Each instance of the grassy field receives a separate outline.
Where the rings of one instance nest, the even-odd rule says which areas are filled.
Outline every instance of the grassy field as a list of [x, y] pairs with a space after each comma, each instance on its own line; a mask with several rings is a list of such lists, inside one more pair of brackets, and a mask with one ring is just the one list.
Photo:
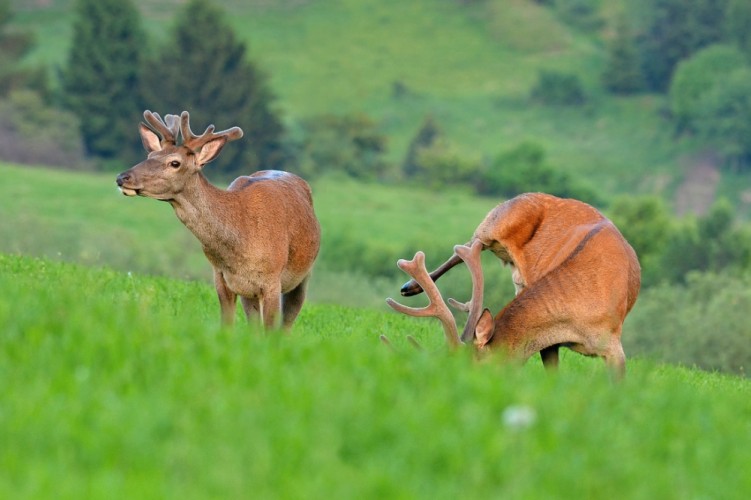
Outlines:
[[[630, 360], [626, 382], [612, 386], [600, 361], [565, 353], [559, 375], [547, 375], [536, 358], [522, 368], [507, 366], [492, 358], [477, 362], [465, 352], [447, 353], [438, 324], [365, 309], [308, 304], [291, 335], [263, 334], [242, 325], [233, 330], [218, 329], [213, 290], [206, 284], [135, 275], [28, 258], [0, 255], [0, 394], [0, 496], [7, 498], [186, 498], [225, 497], [284, 498], [553, 498], [746, 498], [751, 490], [751, 453], [745, 443], [751, 417], [748, 380]], [[404, 343], [405, 334], [414, 334], [426, 348], [420, 353]], [[398, 349], [394, 353], [377, 341], [380, 334], [388, 334]]]

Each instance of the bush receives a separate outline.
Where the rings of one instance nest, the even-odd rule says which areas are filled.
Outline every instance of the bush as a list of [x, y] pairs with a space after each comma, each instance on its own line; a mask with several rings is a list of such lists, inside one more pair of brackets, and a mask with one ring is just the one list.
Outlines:
[[477, 187], [478, 193], [486, 195], [498, 195], [510, 197], [526, 192], [543, 192], [566, 198], [575, 198], [596, 205], [601, 205], [601, 198], [596, 191], [569, 173], [549, 165], [545, 160], [545, 149], [540, 145], [533, 142], [524, 142], [507, 152], [501, 154], [496, 159], [482, 175]]
[[71, 168], [90, 168], [90, 164], [86, 161], [83, 142], [79, 129], [76, 116], [69, 112], [47, 106], [36, 92], [29, 91], [16, 91], [0, 102], [0, 158], [7, 161], [24, 164], [32, 164]]
[[386, 137], [378, 130], [375, 122], [365, 114], [339, 115], [323, 115], [305, 121], [302, 125], [303, 136], [299, 149], [297, 164], [293, 169], [307, 178], [311, 178], [326, 172], [343, 172], [354, 178], [367, 179], [378, 178], [385, 173], [387, 166], [383, 156], [386, 151]]
[[747, 374], [751, 365], [751, 331], [748, 327], [748, 312], [751, 308], [751, 275], [731, 272], [713, 273], [692, 272], [687, 275], [685, 285], [662, 285], [645, 290], [627, 320], [623, 340], [625, 349], [629, 355], [646, 355], [663, 361], [740, 374]]
[[539, 73], [537, 82], [531, 91], [530, 98], [534, 101], [546, 105], [578, 106], [584, 104], [586, 100], [585, 94], [580, 80], [578, 76], [563, 72], [543, 70]]

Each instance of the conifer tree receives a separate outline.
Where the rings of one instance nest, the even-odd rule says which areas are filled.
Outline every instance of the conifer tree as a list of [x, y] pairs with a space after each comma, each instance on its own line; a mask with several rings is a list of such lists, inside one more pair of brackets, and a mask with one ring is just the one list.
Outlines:
[[643, 89], [644, 85], [644, 80], [641, 70], [638, 51], [633, 36], [625, 18], [621, 17], [617, 22], [615, 36], [608, 48], [608, 57], [602, 77], [605, 87], [612, 92], [622, 94], [631, 94]]
[[282, 124], [272, 108], [273, 97], [264, 74], [252, 63], [246, 59], [246, 45], [238, 40], [219, 8], [207, 0], [191, 0], [179, 12], [169, 41], [159, 52], [157, 58], [149, 62], [144, 73], [143, 92], [148, 108], [163, 114], [177, 114], [184, 110], [190, 111], [195, 133], [199, 133], [210, 124], [214, 124], [220, 129], [238, 125], [244, 132], [244, 137], [224, 150], [222, 155], [211, 166], [211, 170], [231, 174], [244, 173], [261, 168], [283, 168], [284, 158], [281, 137], [284, 131]]
[[74, 35], [67, 66], [63, 73], [63, 87], [67, 104], [80, 120], [82, 133], [87, 151], [91, 154], [109, 159], [118, 158], [124, 161], [133, 161], [139, 142], [137, 127], [143, 107], [139, 96], [140, 58], [140, 48], [144, 41], [139, 12], [130, 0], [78, 0], [76, 7], [77, 18], [74, 25]]
[[25, 68], [21, 66], [20, 61], [34, 46], [33, 36], [28, 32], [10, 29], [9, 24], [13, 15], [10, 0], [0, 0], [0, 97], [4, 97], [12, 91], [24, 88], [36, 90], [41, 94], [45, 94], [47, 90], [46, 75], [43, 69]]

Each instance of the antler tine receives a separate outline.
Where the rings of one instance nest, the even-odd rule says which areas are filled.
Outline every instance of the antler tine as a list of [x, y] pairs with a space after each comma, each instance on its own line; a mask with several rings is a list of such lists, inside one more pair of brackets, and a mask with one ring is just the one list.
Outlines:
[[178, 131], [177, 117], [174, 115], [166, 115], [164, 121], [158, 113], [147, 110], [145, 110], [143, 114], [146, 123], [157, 133], [162, 136], [161, 142], [163, 145], [167, 143], [175, 145]]
[[193, 150], [197, 150], [210, 141], [223, 137], [228, 141], [236, 140], [243, 136], [243, 131], [239, 127], [235, 127], [214, 133], [215, 127], [213, 124], [209, 125], [203, 133], [199, 136], [194, 134], [190, 128], [188, 111], [183, 111], [180, 116], [180, 129], [183, 139], [183, 145]]
[[421, 308], [409, 307], [399, 303], [390, 298], [386, 300], [387, 304], [395, 310], [404, 314], [419, 317], [435, 317], [441, 321], [447, 341], [452, 348], [457, 346], [461, 343], [458, 335], [456, 323], [454, 318], [440, 294], [439, 290], [429, 275], [425, 265], [425, 254], [419, 250], [411, 261], [400, 259], [397, 263], [398, 267], [414, 279], [423, 288], [429, 299], [429, 304]]
[[454, 251], [465, 263], [470, 271], [473, 286], [471, 299], [465, 304], [461, 304], [449, 298], [449, 301], [452, 305], [456, 306], [469, 313], [461, 338], [462, 342], [471, 342], [474, 330], [479, 319], [483, 308], [484, 280], [481, 263], [481, 253], [483, 249], [483, 245], [479, 240], [475, 240], [470, 246], [462, 245], [458, 245], [454, 247]]

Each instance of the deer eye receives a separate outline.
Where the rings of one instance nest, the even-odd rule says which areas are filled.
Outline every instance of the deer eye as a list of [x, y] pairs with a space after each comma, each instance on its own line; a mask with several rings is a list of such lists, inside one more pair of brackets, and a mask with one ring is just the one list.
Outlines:
[[174, 160], [170, 162], [170, 166], [171, 166], [175, 168], [181, 167], [179, 166], [181, 165], [180, 161], [176, 160]]

